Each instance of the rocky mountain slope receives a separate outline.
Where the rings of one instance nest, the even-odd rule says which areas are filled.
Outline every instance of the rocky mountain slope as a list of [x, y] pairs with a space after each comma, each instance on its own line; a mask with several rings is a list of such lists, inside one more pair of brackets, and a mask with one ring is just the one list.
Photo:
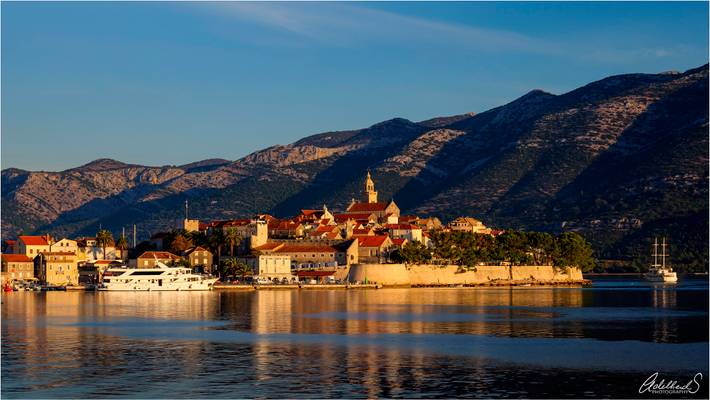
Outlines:
[[365, 129], [317, 134], [288, 145], [271, 147], [235, 161], [207, 160], [181, 166], [146, 167], [104, 159], [62, 172], [33, 172], [11, 169], [2, 170], [2, 237], [10, 237], [20, 232], [48, 231], [60, 235], [92, 234], [100, 224], [114, 230], [137, 223], [142, 237], [156, 230], [171, 227], [182, 214], [183, 201], [190, 198], [191, 214], [202, 219], [228, 218], [264, 212], [290, 216], [302, 208], [319, 206], [324, 202], [334, 209], [344, 208], [351, 198], [359, 196], [363, 172], [371, 168], [382, 199], [393, 197], [404, 211], [449, 218], [464, 214], [475, 216], [492, 226], [557, 231], [578, 230], [594, 242], [598, 257], [631, 260], [647, 253], [646, 242], [653, 233], [667, 233], [676, 253], [675, 262], [691, 265], [707, 264], [708, 164], [708, 65], [679, 74], [634, 74], [609, 77], [561, 95], [535, 90], [508, 104], [482, 113], [435, 118], [417, 123], [402, 119], [387, 120]]

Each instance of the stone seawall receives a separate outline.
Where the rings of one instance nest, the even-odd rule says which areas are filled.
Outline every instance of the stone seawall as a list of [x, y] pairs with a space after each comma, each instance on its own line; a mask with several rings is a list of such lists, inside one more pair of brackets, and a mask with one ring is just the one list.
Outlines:
[[364, 281], [390, 286], [417, 286], [506, 284], [511, 285], [531, 283], [540, 284], [585, 283], [581, 272], [577, 267], [559, 271], [552, 266], [478, 266], [475, 271], [460, 272], [458, 265], [416, 265], [394, 264], [355, 264], [350, 267], [348, 278], [349, 282]]

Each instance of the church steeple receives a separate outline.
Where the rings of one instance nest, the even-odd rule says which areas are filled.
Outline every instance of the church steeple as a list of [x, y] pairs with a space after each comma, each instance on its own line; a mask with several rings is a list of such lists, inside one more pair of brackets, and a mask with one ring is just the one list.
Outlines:
[[371, 177], [370, 170], [368, 169], [366, 178], [365, 183], [365, 201], [368, 203], [378, 203], [377, 196], [377, 192], [375, 189], [374, 183]]

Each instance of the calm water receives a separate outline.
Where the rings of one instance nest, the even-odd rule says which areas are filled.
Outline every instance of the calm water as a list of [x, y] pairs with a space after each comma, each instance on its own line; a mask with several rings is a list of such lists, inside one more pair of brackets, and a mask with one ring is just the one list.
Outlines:
[[674, 288], [653, 287], [633, 279], [596, 280], [593, 288], [527, 288], [342, 290], [175, 293], [142, 293], [16, 292], [2, 295], [2, 398], [104, 397], [320, 397], [654, 397], [638, 393], [639, 386], [652, 374], [686, 383], [697, 371], [703, 374], [702, 387], [695, 397], [708, 397], [708, 280], [686, 280]]

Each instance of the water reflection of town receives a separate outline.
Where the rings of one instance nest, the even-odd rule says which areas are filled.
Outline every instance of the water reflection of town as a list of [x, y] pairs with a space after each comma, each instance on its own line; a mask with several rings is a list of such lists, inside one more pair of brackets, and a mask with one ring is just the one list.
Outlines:
[[[573, 289], [492, 288], [476, 290], [447, 289], [321, 290], [268, 290], [237, 292], [93, 293], [49, 292], [39, 294], [18, 292], [3, 296], [3, 357], [11, 346], [14, 357], [4, 362], [18, 363], [24, 380], [34, 385], [67, 385], [66, 377], [48, 380], [44, 366], [51, 365], [71, 373], [93, 371], [99, 375], [109, 371], [140, 374], [141, 365], [136, 365], [137, 360], [144, 360], [158, 370], [160, 365], [170, 365], [174, 372], [188, 375], [199, 374], [205, 366], [217, 363], [227, 368], [239, 357], [239, 362], [248, 364], [253, 379], [267, 379], [275, 375], [291, 373], [283, 368], [299, 368], [292, 363], [304, 362], [303, 371], [311, 369], [316, 376], [336, 372], [348, 375], [348, 380], [362, 384], [371, 379], [376, 391], [376, 380], [410, 367], [427, 365], [432, 349], [365, 344], [349, 345], [347, 337], [383, 334], [470, 334], [515, 337], [592, 338], [606, 340], [647, 340], [661, 342], [675, 341], [680, 331], [689, 331], [671, 315], [651, 319], [624, 330], [622, 338], [617, 328], [609, 329], [602, 324], [584, 318], [560, 319], [560, 310], [583, 311], [585, 307], [600, 305], [593, 292]], [[95, 323], [125, 320], [144, 319], [159, 325], [163, 320], [208, 321], [223, 321], [225, 325], [213, 328], [255, 333], [255, 337], [248, 342], [216, 343], [202, 340], [160, 341], [127, 337], [98, 329]], [[331, 334], [341, 338], [326, 344], [274, 341], [267, 334]], [[677, 305], [676, 292], [659, 290], [645, 294], [645, 305], [655, 309], [672, 309]], [[425, 379], [425, 370], [409, 368], [410, 380]], [[393, 376], [388, 387], [401, 382]], [[383, 392], [367, 392], [362, 395], [377, 396]], [[481, 361], [472, 357], [470, 367]]]

